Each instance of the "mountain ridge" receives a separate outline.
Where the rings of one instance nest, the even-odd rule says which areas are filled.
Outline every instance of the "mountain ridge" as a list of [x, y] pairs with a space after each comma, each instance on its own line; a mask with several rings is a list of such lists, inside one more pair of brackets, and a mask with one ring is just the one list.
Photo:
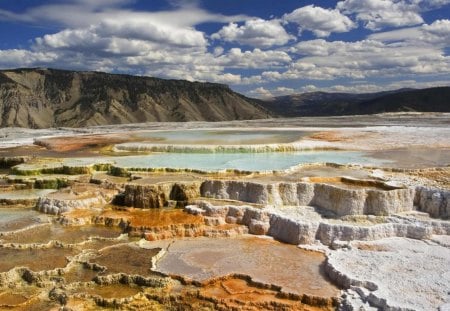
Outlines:
[[282, 96], [264, 101], [261, 105], [276, 114], [285, 117], [316, 116], [335, 116], [344, 115], [373, 114], [389, 112], [405, 112], [409, 111], [424, 112], [450, 112], [450, 87], [444, 86], [439, 87], [420, 89], [413, 89], [405, 88], [396, 90], [373, 93], [340, 93], [312, 92]]
[[183, 80], [167, 79], [90, 71], [75, 71], [41, 68], [20, 68], [0, 71], [0, 127], [50, 128], [55, 127], [78, 127], [117, 124], [150, 122], [221, 121], [260, 119], [280, 117], [337, 116], [342, 115], [373, 114], [391, 112], [450, 112], [450, 87], [440, 87], [424, 89], [403, 89], [374, 93], [338, 93], [314, 92], [282, 96], [266, 101], [249, 98], [230, 89], [228, 85], [208, 82], [191, 82]]
[[207, 82], [191, 82], [183, 80], [168, 80], [157, 78], [87, 71], [74, 71], [40, 68], [20, 68], [0, 71], [0, 99], [1, 127], [14, 126], [36, 128], [46, 128], [62, 126], [69, 127], [160, 121], [223, 121], [247, 119], [262, 119], [273, 115], [259, 105], [257, 100], [248, 98], [231, 90], [227, 85]]

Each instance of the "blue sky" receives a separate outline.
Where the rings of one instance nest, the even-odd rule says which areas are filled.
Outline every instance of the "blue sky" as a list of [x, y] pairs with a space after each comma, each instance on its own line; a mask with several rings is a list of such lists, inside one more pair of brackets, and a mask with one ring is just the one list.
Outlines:
[[450, 0], [344, 0], [340, 1], [244, 0], [76, 0], [58, 1], [0, 0], [0, 68], [45, 67], [64, 69], [92, 70], [179, 79], [228, 83], [233, 89], [253, 97], [266, 97], [313, 91], [348, 92], [370, 92], [407, 87], [429, 87], [450, 84]]

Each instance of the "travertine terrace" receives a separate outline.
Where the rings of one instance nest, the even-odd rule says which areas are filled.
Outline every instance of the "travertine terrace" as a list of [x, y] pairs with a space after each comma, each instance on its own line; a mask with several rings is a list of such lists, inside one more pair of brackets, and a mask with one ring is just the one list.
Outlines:
[[392, 114], [378, 116], [228, 122], [216, 123], [157, 123], [54, 130], [0, 129], [0, 167], [0, 308], [18, 310], [56, 310], [64, 307], [71, 310], [96, 310], [102, 308], [133, 310], [445, 310], [450, 307], [450, 127], [449, 114]]

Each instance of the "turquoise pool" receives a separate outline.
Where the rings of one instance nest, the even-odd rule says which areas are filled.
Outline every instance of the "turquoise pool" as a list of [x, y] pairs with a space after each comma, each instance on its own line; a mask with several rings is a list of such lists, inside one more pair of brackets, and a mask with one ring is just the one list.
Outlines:
[[251, 153], [157, 153], [148, 155], [116, 157], [112, 159], [118, 167], [149, 168], [159, 168], [192, 169], [210, 171], [215, 171], [227, 169], [233, 169], [251, 171], [278, 170], [284, 170], [299, 164], [310, 163], [319, 163], [328, 162], [340, 164], [353, 164], [376, 165], [385, 163], [388, 161], [372, 158], [362, 152], [350, 151], [303, 151], [299, 152]]

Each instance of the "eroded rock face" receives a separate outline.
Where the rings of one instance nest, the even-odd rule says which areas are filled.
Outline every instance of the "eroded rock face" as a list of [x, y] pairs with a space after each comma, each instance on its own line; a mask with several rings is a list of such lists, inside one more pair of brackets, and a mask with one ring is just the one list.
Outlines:
[[273, 214], [275, 215], [271, 215], [270, 221], [270, 225], [269, 229], [268, 234], [281, 241], [286, 243], [293, 244], [307, 244], [314, 243], [317, 229], [318, 227], [318, 223], [305, 221], [298, 221], [290, 219], [289, 218]]
[[69, 188], [60, 190], [39, 198], [36, 205], [36, 210], [49, 214], [53, 214], [57, 215], [79, 209], [93, 209], [97, 207], [100, 207], [110, 202], [117, 193], [118, 190], [101, 188], [92, 184], [78, 184]]
[[192, 199], [200, 196], [199, 185], [198, 183], [161, 183], [159, 184], [142, 185], [138, 184], [129, 184], [125, 186], [124, 197], [124, 205], [139, 208], [159, 208], [168, 206], [170, 200], [178, 202], [182, 205]]
[[133, 77], [125, 75], [113, 75], [105, 73], [67, 71], [48, 69], [21, 69], [0, 71], [0, 77], [5, 83], [0, 84], [0, 105], [5, 113], [0, 123], [2, 127], [13, 126], [35, 128], [46, 128], [58, 126], [73, 127], [83, 127], [87, 125], [97, 125], [159, 121], [215, 121], [266, 118], [271, 114], [252, 100], [234, 92], [226, 86], [218, 84], [168, 80], [146, 77]]
[[201, 187], [200, 192], [202, 196], [220, 199], [226, 199], [237, 200], [252, 203], [278, 205], [295, 205], [299, 206], [310, 205], [319, 207], [334, 212], [337, 216], [370, 214], [375, 215], [390, 215], [388, 214], [412, 210], [413, 206], [415, 191], [413, 188], [407, 188], [387, 190], [383, 189], [348, 189], [333, 185], [317, 183], [286, 183], [264, 184], [250, 182], [213, 180], [204, 182]]
[[40, 198], [35, 206], [37, 210], [44, 213], [58, 215], [64, 213], [69, 212], [75, 209], [89, 209], [95, 206], [103, 205], [107, 203], [105, 199], [101, 197], [94, 197], [90, 198], [75, 200], [68, 200], [48, 198]]
[[437, 217], [446, 219], [450, 218], [450, 191], [429, 188], [423, 187], [417, 187], [416, 192], [415, 203], [421, 211], [428, 213], [433, 217]]
[[170, 185], [132, 185], [126, 185], [124, 195], [125, 193], [124, 204], [127, 206], [132, 206], [138, 208], [157, 208], [164, 207], [167, 203], [169, 197], [170, 191]]
[[32, 158], [28, 156], [2, 156], [4, 157], [0, 157], [0, 168], [10, 168], [16, 165], [24, 163], [30, 160]]
[[200, 192], [202, 196], [228, 200], [236, 200], [245, 202], [265, 204], [269, 203], [269, 189], [265, 185], [256, 183], [252, 183], [241, 181], [235, 181], [209, 180], [204, 182], [201, 186]]
[[[324, 218], [317, 214], [314, 218], [307, 214], [299, 217], [293, 217], [279, 210], [266, 208], [260, 209], [249, 206], [235, 206], [231, 205], [215, 206], [207, 202], [200, 201], [195, 205], [186, 206], [185, 210], [193, 214], [222, 219], [223, 222], [241, 224], [247, 226], [250, 234], [266, 234], [286, 243], [293, 244], [312, 244], [318, 241], [325, 245], [331, 246], [336, 241], [351, 241], [355, 240], [370, 241], [390, 237], [403, 237], [415, 239], [427, 239], [436, 234], [450, 235], [450, 223], [443, 221], [409, 219], [396, 216], [384, 218], [382, 223], [370, 223], [365, 225], [354, 222], [335, 221]], [[295, 209], [310, 209], [310, 207], [291, 207]]]

